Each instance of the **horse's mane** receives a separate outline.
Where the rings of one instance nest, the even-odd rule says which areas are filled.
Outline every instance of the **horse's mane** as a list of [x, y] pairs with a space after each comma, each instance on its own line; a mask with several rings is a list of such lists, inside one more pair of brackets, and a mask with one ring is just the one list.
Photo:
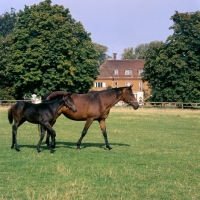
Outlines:
[[[56, 99], [60, 97], [61, 96], [66, 95], [64, 94], [69, 94], [69, 92], [63, 91], [52, 91], [54, 92], [50, 92], [43, 96], [42, 100], [51, 100], [51, 101]], [[120, 90], [121, 92], [123, 88], [127, 88], [130, 86], [126, 86], [124, 87], [114, 88], [98, 91], [91, 91], [88, 93], [99, 93], [97, 94], [105, 92], [108, 93], [112, 91], [115, 91], [116, 93], [117, 99], [120, 94]]]
[[64, 91], [53, 91], [55, 92], [50, 92], [43, 96], [42, 100], [51, 100], [51, 101], [56, 99], [60, 97], [61, 96], [68, 94], [70, 94], [68, 92]]

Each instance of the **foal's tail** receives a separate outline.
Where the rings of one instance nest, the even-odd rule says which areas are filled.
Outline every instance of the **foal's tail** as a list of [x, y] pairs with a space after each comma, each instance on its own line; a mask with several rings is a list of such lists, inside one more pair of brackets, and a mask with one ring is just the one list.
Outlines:
[[8, 119], [10, 124], [14, 123], [13, 122], [13, 116], [12, 112], [12, 108], [13, 107], [9, 108], [8, 113]]

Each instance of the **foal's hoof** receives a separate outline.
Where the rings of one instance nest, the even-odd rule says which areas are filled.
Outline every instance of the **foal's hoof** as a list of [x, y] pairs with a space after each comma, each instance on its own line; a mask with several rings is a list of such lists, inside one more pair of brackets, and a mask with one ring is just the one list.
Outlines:
[[53, 153], [53, 149], [52, 150], [51, 148], [50, 153]]
[[112, 148], [110, 146], [106, 148], [108, 148], [108, 150], [112, 150]]
[[81, 150], [81, 148], [79, 147], [77, 147], [76, 150]]
[[20, 152], [19, 151], [21, 150], [17, 148], [16, 147], [16, 151]]
[[38, 149], [37, 152], [40, 153], [42, 151]]

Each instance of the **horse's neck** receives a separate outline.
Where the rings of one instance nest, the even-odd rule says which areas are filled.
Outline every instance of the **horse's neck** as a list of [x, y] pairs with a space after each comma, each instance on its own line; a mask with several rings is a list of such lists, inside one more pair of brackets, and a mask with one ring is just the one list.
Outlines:
[[107, 106], [111, 108], [113, 106], [118, 102], [123, 99], [122, 98], [122, 97], [119, 93], [118, 97], [116, 91], [112, 91], [110, 95], [108, 97], [106, 103], [107, 101]]

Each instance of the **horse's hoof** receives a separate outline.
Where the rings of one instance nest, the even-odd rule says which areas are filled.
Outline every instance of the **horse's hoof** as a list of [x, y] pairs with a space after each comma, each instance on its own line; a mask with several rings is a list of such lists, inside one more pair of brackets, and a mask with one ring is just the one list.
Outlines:
[[21, 150], [16, 148], [16, 151], [21, 152], [19, 151]]
[[106, 147], [109, 149], [107, 150], [112, 150], [112, 148], [110, 147]]
[[76, 150], [81, 150], [81, 148], [79, 147], [77, 147]]
[[38, 153], [42, 152], [40, 151], [42, 150], [37, 150]]
[[12, 145], [11, 148], [12, 149], [15, 147]]

